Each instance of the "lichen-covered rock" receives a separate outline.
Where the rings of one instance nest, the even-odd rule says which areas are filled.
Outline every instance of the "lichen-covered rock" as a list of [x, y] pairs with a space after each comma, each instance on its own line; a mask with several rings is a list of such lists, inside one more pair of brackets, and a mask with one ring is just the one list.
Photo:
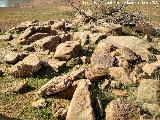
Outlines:
[[157, 61], [153, 63], [146, 63], [142, 68], [142, 70], [150, 76], [156, 76], [160, 74], [160, 60], [158, 61]]
[[43, 51], [47, 50], [51, 51], [55, 50], [56, 47], [60, 44], [60, 40], [61, 40], [59, 36], [47, 36], [49, 37], [45, 37], [31, 44], [32, 47], [33, 45], [35, 49], [42, 49]]
[[148, 79], [145, 79], [141, 80], [141, 81], [137, 91], [137, 101], [145, 103], [150, 103], [154, 104], [156, 103], [160, 104], [160, 92], [159, 94], [160, 88], [160, 81], [158, 80]]
[[57, 46], [56, 51], [54, 57], [55, 59], [64, 60], [65, 61], [66, 60], [67, 61], [71, 59], [72, 58], [77, 56], [81, 50], [81, 46], [79, 42], [77, 41], [66, 41], [65, 43], [61, 43], [61, 44]]
[[106, 114], [106, 118], [104, 119], [109, 120], [139, 120], [140, 116], [140, 114], [138, 106], [133, 104], [134, 103], [131, 103], [127, 101], [125, 101], [121, 99], [119, 99], [111, 101], [105, 110]]
[[90, 85], [92, 84], [88, 81], [90, 80], [81, 80], [78, 85], [78, 87], [77, 87], [72, 99], [70, 105], [68, 109], [66, 120], [95, 120], [95, 118], [92, 106], [91, 103], [92, 105], [91, 99], [91, 95], [89, 89], [89, 85]]
[[35, 54], [31, 54], [25, 58], [21, 61], [16, 64], [9, 69], [9, 73], [14, 76], [17, 77], [28, 77], [32, 75], [38, 71], [38, 69], [39, 71], [41, 67], [41, 63], [42, 63], [39, 59]]

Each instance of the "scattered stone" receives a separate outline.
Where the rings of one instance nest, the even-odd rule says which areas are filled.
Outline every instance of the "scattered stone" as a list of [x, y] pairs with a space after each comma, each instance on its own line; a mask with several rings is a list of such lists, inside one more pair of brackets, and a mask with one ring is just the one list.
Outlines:
[[25, 58], [21, 61], [16, 64], [9, 69], [9, 73], [14, 76], [17, 77], [28, 77], [32, 75], [38, 71], [39, 69], [40, 71], [41, 66], [41, 62], [38, 57], [34, 54], [31, 54]]
[[160, 60], [158, 61], [157, 61], [153, 63], [146, 63], [142, 68], [142, 70], [150, 76], [156, 76], [160, 74]]
[[24, 41], [26, 45], [28, 45], [36, 41], [48, 36], [50, 34], [46, 33], [37, 33], [33, 35], [29, 37], [29, 38]]
[[125, 101], [121, 99], [119, 99], [111, 101], [105, 110], [106, 114], [106, 120], [139, 120], [140, 116], [140, 112], [138, 106], [134, 105], [134, 104], [127, 101]]
[[137, 101], [145, 103], [149, 103], [153, 104], [157, 103], [160, 104], [160, 92], [159, 94], [160, 88], [160, 82], [159, 80], [149, 79], [143, 79], [143, 81], [142, 79], [138, 88], [137, 95]]
[[32, 102], [32, 107], [37, 108], [42, 108], [46, 107], [47, 104], [45, 99], [41, 98], [41, 99], [34, 102]]
[[62, 120], [66, 118], [67, 113], [67, 109], [63, 108], [61, 108], [57, 111], [56, 112], [54, 115], [55, 118]]
[[65, 43], [66, 41], [70, 41], [72, 37], [70, 34], [63, 34], [59, 36], [61, 37], [61, 43]]
[[49, 82], [44, 85], [38, 90], [38, 94], [45, 95], [52, 95], [59, 92], [63, 91], [69, 88], [77, 77], [84, 73], [84, 69], [78, 69], [80, 70], [73, 71], [67, 75], [66, 75], [55, 77], [49, 81]]
[[97, 44], [99, 42], [103, 39], [107, 38], [107, 37], [106, 33], [94, 33], [90, 35], [90, 40], [93, 44]]
[[59, 29], [64, 30], [65, 28], [65, 21], [57, 21], [59, 22], [55, 22], [51, 27], [53, 29]]
[[65, 43], [61, 43], [61, 44], [57, 46], [56, 51], [54, 57], [56, 59], [67, 61], [74, 57], [78, 56], [77, 55], [81, 50], [81, 46], [79, 42], [77, 41], [66, 41]]
[[55, 71], [58, 72], [61, 70], [62, 70], [66, 63], [66, 61], [61, 61], [54, 59], [52, 59], [48, 61], [49, 66]]
[[90, 85], [92, 84], [88, 81], [90, 80], [81, 80], [81, 82], [79, 83], [77, 88], [74, 94], [69, 107], [68, 110], [66, 120], [95, 120], [95, 118], [92, 106], [91, 99], [91, 95], [89, 91], [89, 85]]
[[26, 89], [26, 88], [28, 85], [26, 81], [15, 81], [10, 83], [6, 86], [8, 87], [4, 90], [5, 93], [12, 92], [16, 93], [20, 92], [25, 89]]
[[127, 96], [127, 92], [128, 91], [119, 89], [115, 89], [111, 92], [116, 96], [119, 97], [123, 97]]
[[47, 50], [51, 51], [55, 50], [56, 47], [60, 44], [60, 40], [61, 40], [59, 36], [47, 36], [49, 37], [45, 37], [31, 44], [32, 47], [33, 45], [35, 49], [42, 49], [43, 51]]
[[11, 52], [7, 54], [6, 54], [4, 58], [4, 61], [9, 64], [16, 64], [18, 62], [20, 57], [19, 53], [15, 52]]
[[34, 34], [36, 30], [35, 27], [30, 27], [26, 29], [16, 40], [16, 42], [23, 45], [24, 44], [25, 44], [26, 39], [27, 39]]
[[13, 38], [12, 34], [7, 34], [5, 35], [0, 35], [0, 40], [9, 41], [13, 39]]
[[93, 81], [99, 80], [105, 78], [103, 77], [107, 77], [109, 73], [109, 70], [106, 68], [102, 68], [98, 66], [92, 66], [92, 65], [88, 67], [85, 72], [85, 77], [90, 80]]

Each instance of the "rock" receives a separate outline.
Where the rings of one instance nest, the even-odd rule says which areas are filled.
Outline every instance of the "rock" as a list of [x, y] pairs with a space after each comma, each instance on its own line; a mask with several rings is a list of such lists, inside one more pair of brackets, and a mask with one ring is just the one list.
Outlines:
[[159, 94], [160, 88], [160, 82], [159, 80], [147, 79], [143, 79], [143, 81], [142, 79], [138, 88], [137, 95], [137, 101], [145, 103], [156, 104], [156, 103], [160, 104], [160, 92]]
[[51, 27], [53, 29], [57, 29], [64, 30], [65, 28], [65, 21], [62, 20], [62, 21], [55, 22]]
[[15, 52], [11, 52], [7, 54], [6, 54], [4, 58], [4, 61], [9, 64], [16, 64], [18, 62], [20, 57], [19, 53]]
[[16, 42], [19, 44], [23, 44], [21, 45], [25, 44], [26, 39], [27, 39], [34, 34], [36, 30], [35, 27], [31, 27], [27, 28], [17, 39], [16, 37]]
[[80, 57], [80, 58], [83, 64], [90, 64], [90, 58], [86, 57], [87, 56], [84, 56]]
[[14, 76], [17, 77], [28, 77], [32, 75], [38, 71], [39, 69], [40, 71], [41, 66], [41, 62], [38, 57], [34, 54], [31, 54], [25, 58], [21, 61], [16, 64], [9, 69], [9, 73]]
[[92, 33], [94, 34], [90, 34], [90, 39], [93, 44], [97, 44], [99, 42], [103, 39], [107, 38], [107, 37], [106, 33]]
[[62, 70], [66, 63], [66, 61], [61, 61], [54, 59], [52, 59], [48, 61], [49, 66], [55, 71], [57, 72], [61, 70]]
[[70, 41], [72, 37], [70, 34], [63, 34], [59, 36], [61, 37], [61, 43], [63, 43], [67, 41]]
[[69, 65], [74, 66], [82, 63], [81, 59], [79, 58], [81, 57], [75, 57], [77, 58], [73, 58], [66, 63]]
[[67, 75], [65, 75], [63, 76], [55, 77], [49, 81], [49, 82], [44, 85], [38, 90], [38, 94], [45, 95], [49, 95], [57, 93], [61, 91], [63, 91], [70, 87], [71, 86], [73, 81], [71, 77]]
[[85, 72], [85, 77], [90, 80], [93, 81], [99, 80], [104, 78], [108, 76], [109, 72], [110, 71], [106, 68], [103, 68], [102, 66], [102, 68], [98, 66], [91, 66], [93, 65], [89, 66]]
[[72, 99], [70, 105], [68, 109], [66, 120], [95, 120], [95, 118], [92, 106], [91, 99], [91, 95], [89, 91], [89, 85], [90, 85], [92, 84], [88, 81], [90, 80], [81, 80], [81, 81], [78, 85], [78, 87], [77, 87]]
[[46, 33], [37, 33], [35, 34], [34, 34], [27, 39], [24, 39], [24, 44], [27, 45], [28, 45], [36, 41], [48, 36], [50, 34]]
[[32, 102], [32, 107], [37, 108], [42, 108], [46, 107], [47, 104], [45, 99], [41, 98], [41, 99], [34, 102]]
[[56, 112], [54, 115], [54, 117], [61, 120], [65, 120], [67, 113], [67, 109], [63, 108], [61, 108], [57, 111]]
[[[148, 112], [152, 114], [152, 116], [155, 116], [160, 114], [160, 105], [156, 104], [152, 103], [154, 104], [144, 103], [142, 106], [143, 110]], [[154, 120], [158, 120], [160, 119], [156, 119]]]
[[149, 54], [150, 54], [148, 50], [146, 50], [150, 47], [149, 46], [146, 41], [145, 41], [142, 39], [137, 38], [132, 36], [108, 36], [105, 40], [101, 41], [105, 43], [111, 44], [120, 48], [128, 48], [133, 51], [138, 55], [140, 55], [143, 60], [149, 61]]
[[38, 90], [38, 94], [45, 95], [52, 95], [59, 92], [63, 91], [69, 88], [77, 77], [83, 73], [84, 73], [84, 69], [78, 69], [80, 70], [73, 71], [70, 73], [66, 75], [55, 77], [49, 81], [49, 82], [44, 85]]
[[113, 91], [112, 89], [112, 94], [113, 92], [114, 96], [121, 97], [126, 97], [127, 95], [127, 91], [125, 90], [118, 89], [114, 89]]
[[160, 74], [160, 69], [159, 71], [160, 67], [160, 60], [158, 61], [157, 61], [153, 63], [146, 63], [142, 68], [142, 70], [150, 76], [156, 76]]
[[88, 32], [84, 31], [86, 32], [75, 32], [73, 36], [73, 40], [79, 40], [80, 41], [82, 46], [83, 46], [89, 43], [90, 42], [89, 37], [90, 32], [86, 31]]
[[120, 81], [112, 80], [110, 85], [112, 89], [113, 88], [116, 89], [120, 89], [122, 85]]
[[5, 93], [12, 92], [16, 93], [21, 92], [22, 92], [22, 90], [26, 89], [26, 88], [28, 85], [26, 81], [15, 81], [13, 82], [12, 82], [8, 84], [6, 89], [4, 91]]
[[100, 88], [103, 92], [105, 89], [108, 89], [110, 85], [110, 81], [108, 80], [106, 80], [101, 84]]
[[7, 34], [5, 35], [0, 35], [0, 40], [9, 41], [13, 39], [13, 38], [12, 34]]
[[0, 71], [0, 77], [3, 76], [3, 72], [1, 68]]
[[60, 44], [60, 40], [61, 40], [59, 36], [47, 36], [49, 37], [45, 37], [31, 44], [32, 47], [33, 45], [35, 49], [42, 49], [43, 51], [47, 50], [51, 51], [55, 50], [56, 47]]
[[127, 101], [125, 101], [121, 99], [119, 99], [111, 101], [105, 110], [106, 114], [106, 118], [104, 119], [109, 120], [139, 120], [140, 116], [140, 113], [138, 107], [132, 103], [131, 103]]
[[110, 73], [109, 73], [111, 77], [112, 77], [116, 80], [122, 83], [123, 84], [133, 83], [132, 82], [132, 80], [131, 80], [128, 72], [122, 67], [112, 67], [109, 69]]
[[61, 43], [61, 44], [57, 46], [56, 51], [54, 57], [56, 59], [67, 61], [74, 57], [78, 56], [77, 55], [81, 50], [81, 46], [79, 42], [77, 41], [66, 41], [65, 43]]

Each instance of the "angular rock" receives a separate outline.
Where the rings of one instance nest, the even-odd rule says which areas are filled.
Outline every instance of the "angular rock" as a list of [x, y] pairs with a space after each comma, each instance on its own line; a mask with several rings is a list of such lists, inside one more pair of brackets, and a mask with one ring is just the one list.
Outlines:
[[92, 106], [91, 99], [91, 95], [89, 89], [89, 85], [90, 85], [92, 84], [88, 81], [90, 80], [81, 80], [81, 81], [78, 85], [78, 87], [77, 87], [72, 99], [70, 105], [68, 109], [66, 120], [95, 120], [95, 118]]
[[34, 54], [31, 54], [25, 58], [21, 61], [16, 64], [9, 69], [9, 73], [14, 76], [17, 77], [28, 77], [32, 75], [38, 71], [39, 69], [40, 71], [41, 66], [41, 62], [38, 57]]
[[54, 117], [58, 119], [63, 120], [66, 118], [67, 113], [67, 109], [63, 108], [61, 108], [57, 111], [56, 112], [54, 115]]
[[11, 92], [15, 92], [16, 93], [20, 92], [25, 89], [28, 85], [26, 81], [15, 81], [13, 82], [12, 82], [8, 84], [6, 89], [3, 91], [6, 93]]
[[16, 64], [18, 62], [20, 57], [19, 53], [15, 52], [11, 52], [7, 54], [6, 54], [4, 58], [4, 61], [9, 64]]
[[32, 107], [37, 108], [41, 108], [46, 107], [47, 104], [45, 99], [41, 98], [43, 99], [38, 100], [34, 102], [32, 102]]
[[44, 85], [38, 90], [38, 94], [45, 95], [49, 95], [57, 93], [61, 91], [63, 91], [67, 89], [67, 88], [71, 86], [73, 81], [71, 77], [67, 75], [62, 76], [56, 77], [55, 77], [49, 81], [49, 82]]
[[50, 34], [46, 33], [37, 33], [31, 36], [27, 39], [25, 39], [24, 44], [28, 45], [38, 40], [48, 36]]
[[66, 75], [62, 76], [55, 77], [49, 81], [49, 82], [44, 85], [38, 90], [38, 94], [45, 95], [52, 95], [59, 92], [63, 91], [69, 88], [77, 77], [83, 73], [84, 73], [84, 68], [83, 70], [79, 69], [81, 70], [77, 70], [70, 73]]
[[57, 72], [61, 70], [62, 68], [63, 70], [64, 65], [65, 67], [66, 61], [61, 61], [54, 59], [52, 59], [48, 61], [49, 66], [55, 71]]
[[66, 41], [65, 43], [61, 43], [61, 44], [57, 46], [56, 51], [54, 57], [56, 59], [67, 61], [74, 57], [78, 56], [77, 55], [81, 50], [81, 46], [79, 42], [77, 41]]
[[97, 80], [102, 79], [108, 76], [109, 72], [110, 71], [106, 68], [97, 66], [92, 66], [92, 65], [88, 67], [85, 72], [85, 77], [90, 80], [93, 81]]
[[25, 45], [25, 40], [27, 39], [34, 34], [36, 30], [35, 27], [31, 27], [27, 28], [17, 39], [16, 37], [16, 42], [23, 45], [24, 43]]
[[43, 51], [47, 50], [51, 51], [55, 50], [56, 47], [60, 44], [60, 40], [61, 40], [59, 36], [47, 36], [49, 37], [45, 37], [31, 44], [32, 47], [33, 45], [35, 49], [42, 49]]
[[107, 38], [107, 37], [106, 33], [92, 33], [94, 34], [90, 34], [90, 36], [89, 36], [91, 41], [93, 44], [97, 44], [99, 42], [103, 39]]
[[65, 21], [57, 21], [59, 22], [55, 22], [51, 27], [53, 29], [59, 29], [64, 30], [65, 28]]
[[80, 40], [82, 46], [83, 46], [89, 43], [90, 42], [89, 37], [90, 32], [86, 31], [88, 32], [75, 32], [73, 36], [73, 39], [76, 40]]
[[13, 38], [12, 34], [7, 34], [5, 35], [0, 35], [0, 40], [9, 41], [13, 39]]
[[160, 88], [160, 82], [159, 80], [147, 79], [143, 79], [143, 81], [142, 79], [138, 88], [137, 95], [137, 101], [145, 103], [149, 103], [153, 104], [157, 103], [160, 104], [160, 92], [159, 94]]
[[122, 67], [112, 67], [109, 69], [110, 73], [109, 73], [111, 77], [112, 77], [116, 80], [124, 84], [127, 83], [132, 83], [132, 80], [130, 78], [129, 73], [127, 73], [127, 71]]
[[119, 99], [111, 101], [105, 110], [106, 114], [106, 118], [104, 119], [109, 120], [139, 120], [140, 116], [140, 114], [138, 106], [134, 105], [134, 104], [127, 101], [121, 100], [122, 99]]
[[158, 61], [157, 61], [153, 63], [146, 63], [142, 68], [142, 70], [150, 76], [156, 76], [160, 74], [160, 60]]
[[72, 36], [69, 34], [63, 34], [59, 36], [61, 37], [61, 43], [63, 43], [67, 41], [70, 41]]

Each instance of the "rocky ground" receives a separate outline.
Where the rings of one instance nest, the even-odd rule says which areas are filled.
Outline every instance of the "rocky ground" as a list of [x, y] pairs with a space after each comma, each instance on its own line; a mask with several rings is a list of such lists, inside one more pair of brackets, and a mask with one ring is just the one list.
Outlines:
[[95, 22], [95, 21], [82, 15], [78, 14], [75, 19], [71, 22], [63, 20], [55, 21], [27, 21], [9, 30], [3, 35], [0, 36], [1, 43], [0, 56], [1, 64], [0, 73], [1, 77], [0, 92], [0, 112], [2, 116], [11, 117], [14, 119], [35, 119], [44, 120], [48, 119], [63, 120], [119, 120], [160, 120], [160, 81], [159, 77], [160, 61], [160, 53], [159, 49], [160, 41], [160, 29], [152, 25], [148, 24], [144, 27], [140, 24], [128, 27], [117, 24], [105, 22], [102, 18]]

